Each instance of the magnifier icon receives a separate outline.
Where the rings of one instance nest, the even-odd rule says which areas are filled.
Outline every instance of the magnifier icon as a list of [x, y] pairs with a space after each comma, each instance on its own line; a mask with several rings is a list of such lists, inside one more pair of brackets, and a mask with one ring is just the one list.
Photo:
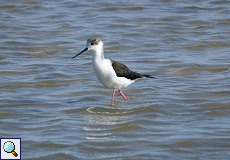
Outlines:
[[4, 151], [8, 153], [12, 153], [16, 158], [18, 155], [15, 150], [15, 146], [13, 142], [9, 141], [8, 141], [4, 143], [3, 146]]

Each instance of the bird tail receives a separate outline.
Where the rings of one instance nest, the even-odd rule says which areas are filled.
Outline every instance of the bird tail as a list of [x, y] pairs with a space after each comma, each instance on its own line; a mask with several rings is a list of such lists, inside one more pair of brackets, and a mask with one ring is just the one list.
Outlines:
[[144, 76], [142, 77], [148, 78], [152, 78], [156, 79], [157, 78], [147, 74], [145, 74], [141, 76]]

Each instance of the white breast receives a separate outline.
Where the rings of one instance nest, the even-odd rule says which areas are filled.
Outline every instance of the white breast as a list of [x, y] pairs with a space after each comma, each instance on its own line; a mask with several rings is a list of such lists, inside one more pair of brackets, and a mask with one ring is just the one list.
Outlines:
[[120, 89], [129, 85], [130, 83], [131, 85], [134, 81], [135, 80], [130, 80], [126, 78], [122, 77], [117, 77], [115, 71], [114, 71], [110, 60], [108, 59], [104, 59], [98, 60], [94, 59], [93, 62], [94, 71], [97, 76], [98, 80], [103, 84], [103, 86], [110, 88], [116, 89]]

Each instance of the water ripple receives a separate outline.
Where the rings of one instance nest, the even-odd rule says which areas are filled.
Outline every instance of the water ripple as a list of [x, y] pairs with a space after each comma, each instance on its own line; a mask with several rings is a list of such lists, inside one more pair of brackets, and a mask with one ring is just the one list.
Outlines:
[[[49, 1], [32, 1], [26, 0], [19, 3], [15, 1], [11, 3], [7, 1], [0, 1], [0, 30], [0, 137], [8, 138], [13, 137], [22, 137], [22, 157], [27, 160], [38, 159], [121, 159], [173, 159], [222, 159], [228, 159], [230, 146], [229, 141], [229, 94], [229, 79], [230, 63], [229, 59], [230, 35], [229, 2], [221, 0], [207, 0], [200, 2], [193, 0], [186, 2], [173, 0], [125, 2], [119, 1], [75, 1], [71, 0]], [[149, 73], [158, 79], [141, 79], [122, 91], [130, 99], [125, 101], [117, 94], [115, 98], [115, 109], [109, 107], [112, 91], [101, 86], [94, 75], [91, 60], [91, 53], [86, 53], [74, 60], [70, 58], [85, 47], [85, 41], [91, 36], [98, 36], [103, 39], [105, 56], [124, 63], [131, 69], [143, 73]]]

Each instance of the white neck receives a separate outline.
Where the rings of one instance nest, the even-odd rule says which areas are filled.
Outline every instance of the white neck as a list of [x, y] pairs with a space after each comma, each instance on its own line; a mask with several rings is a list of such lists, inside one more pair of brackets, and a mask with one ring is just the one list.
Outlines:
[[94, 50], [93, 56], [93, 60], [96, 61], [102, 61], [104, 58], [104, 53], [103, 48], [99, 48], [96, 50]]

